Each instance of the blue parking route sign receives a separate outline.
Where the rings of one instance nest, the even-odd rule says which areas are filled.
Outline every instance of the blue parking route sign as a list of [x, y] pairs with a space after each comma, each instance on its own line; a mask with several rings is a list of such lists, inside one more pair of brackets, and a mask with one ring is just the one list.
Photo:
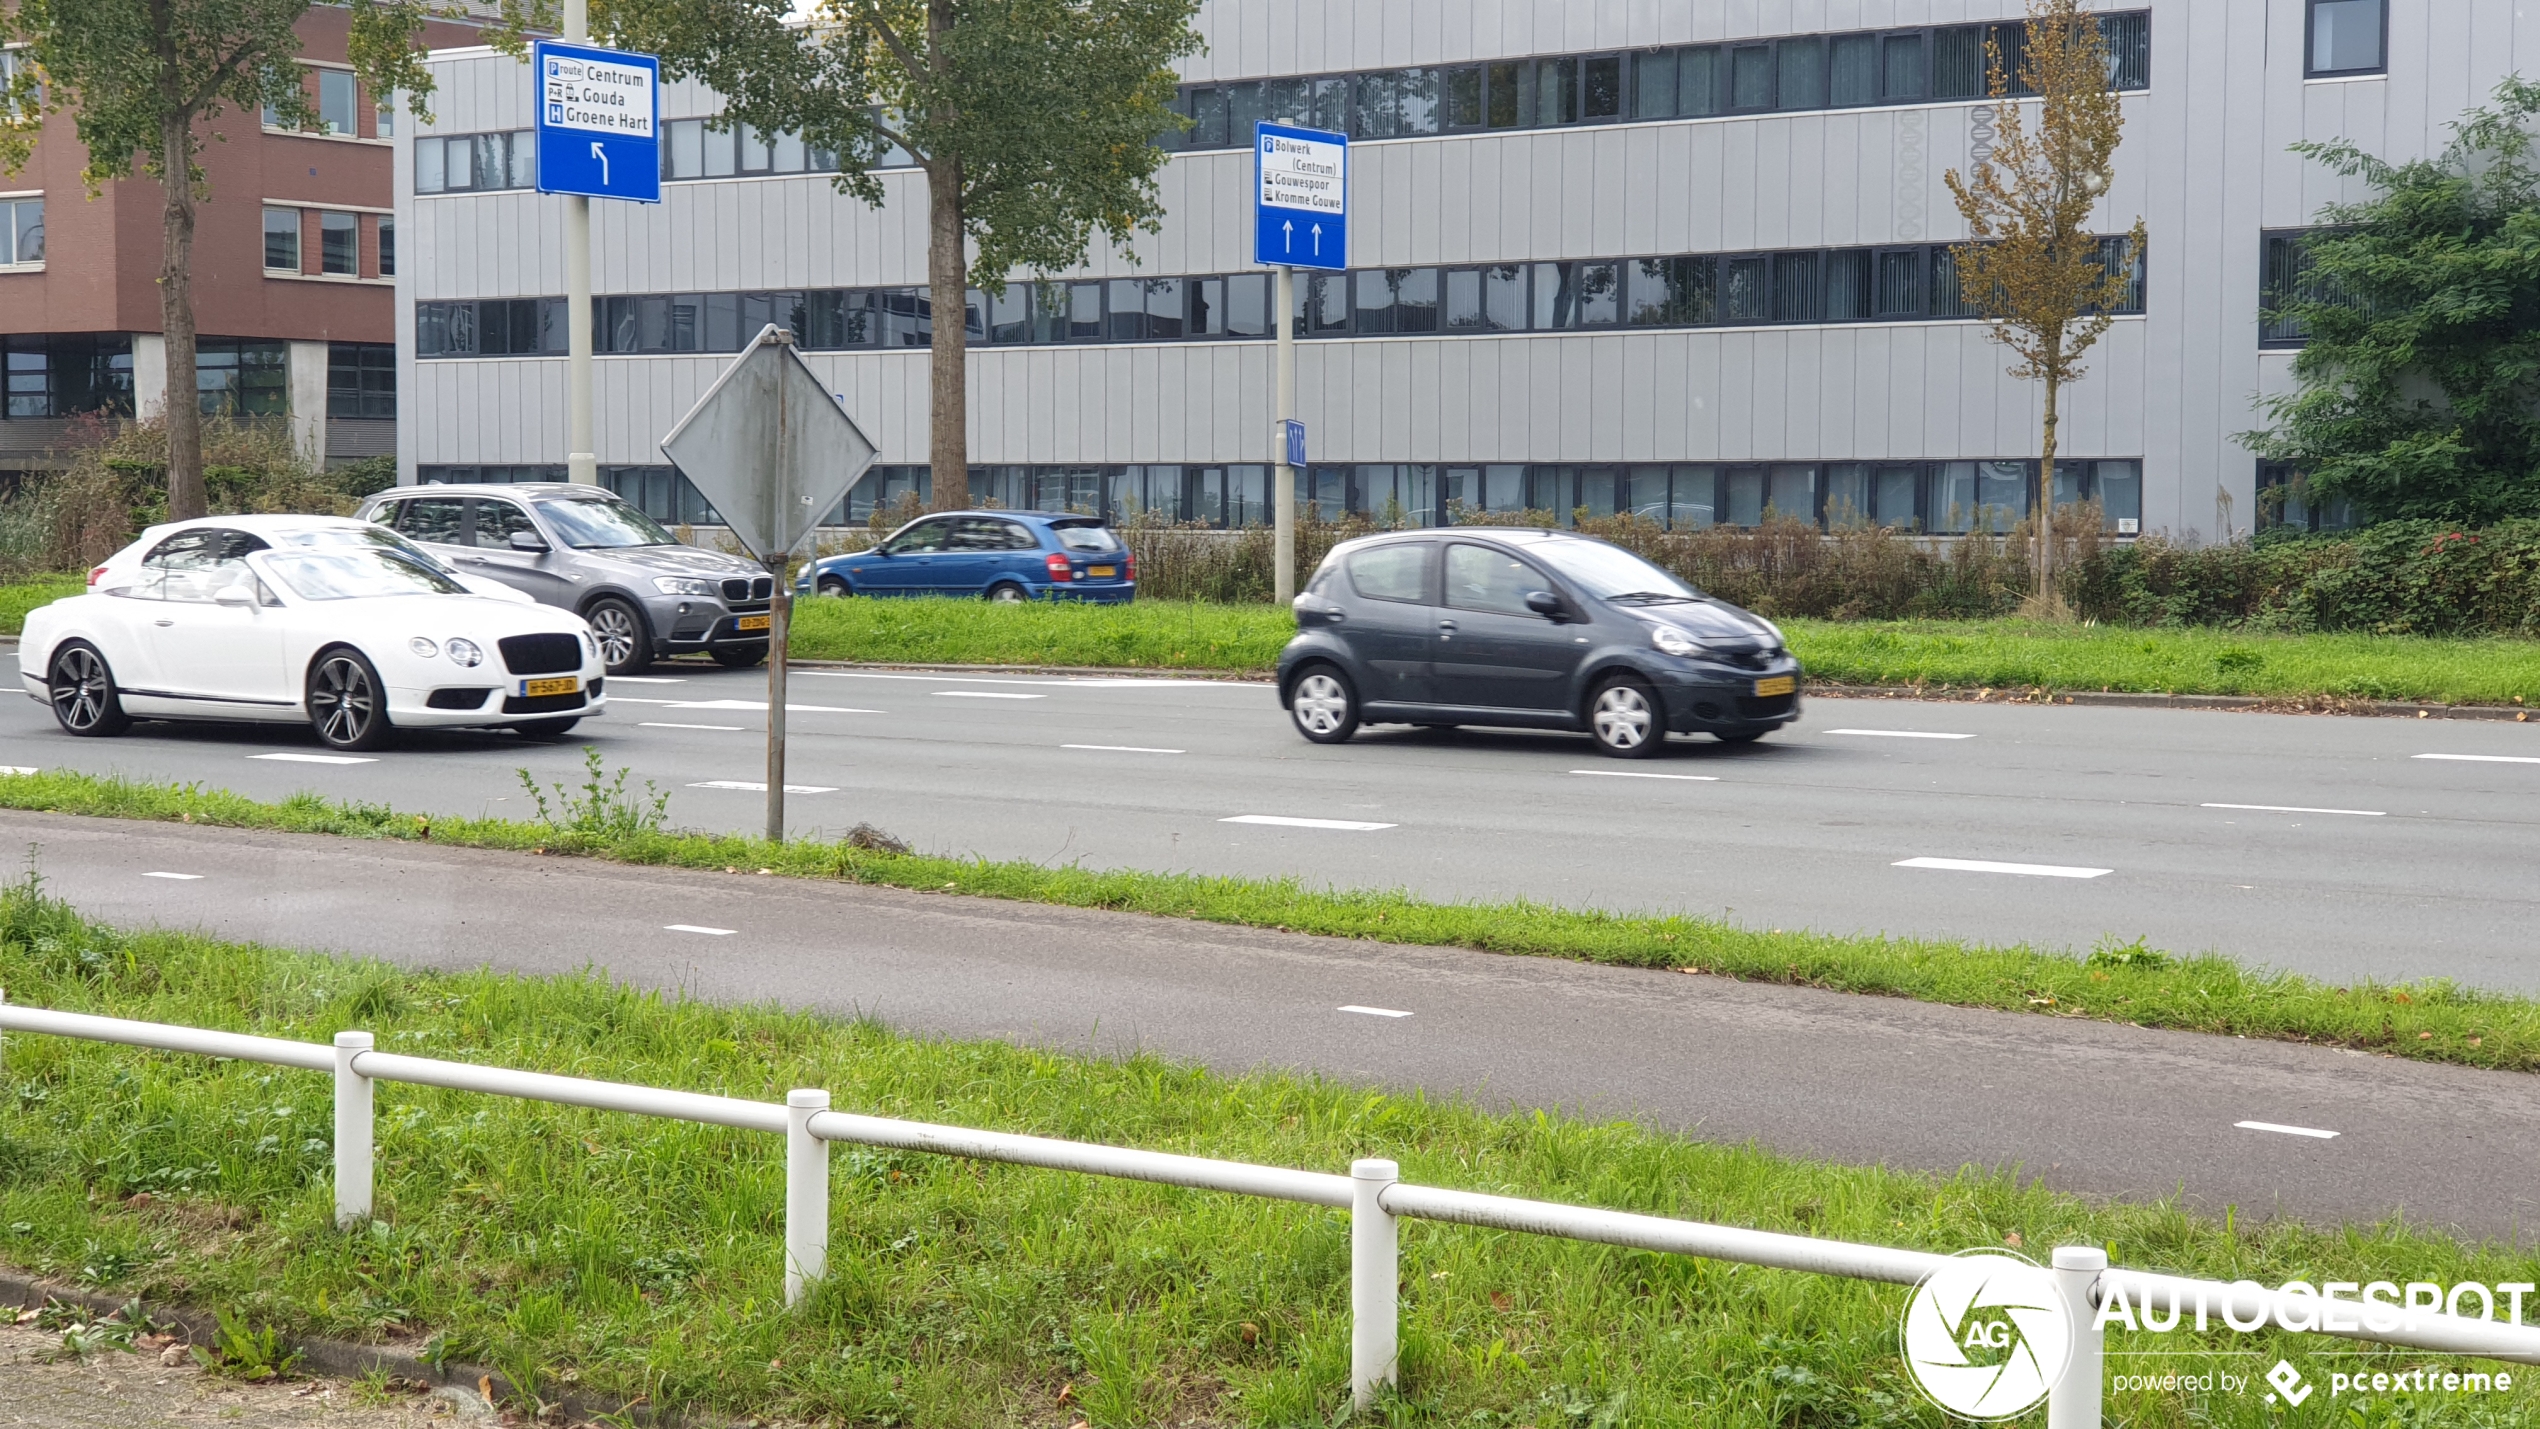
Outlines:
[[1347, 267], [1347, 135], [1261, 121], [1255, 125], [1255, 260], [1258, 264], [1338, 271]]
[[537, 188], [540, 192], [650, 202], [660, 202], [659, 122], [658, 117], [659, 63], [656, 57], [542, 40], [533, 47], [533, 69], [536, 88]]

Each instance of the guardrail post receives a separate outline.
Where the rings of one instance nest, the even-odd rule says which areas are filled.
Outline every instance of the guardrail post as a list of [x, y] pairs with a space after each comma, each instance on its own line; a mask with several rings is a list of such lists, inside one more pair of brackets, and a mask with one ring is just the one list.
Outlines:
[[374, 1035], [363, 1031], [341, 1031], [334, 1036], [334, 1126], [336, 1224], [347, 1232], [369, 1223], [373, 1214], [374, 1184], [374, 1092], [372, 1080], [355, 1069], [358, 1055], [375, 1049]]
[[2073, 1351], [2062, 1376], [2049, 1388], [2047, 1429], [2101, 1429], [2104, 1385], [2104, 1334], [2091, 1293], [2109, 1263], [2104, 1249], [2085, 1246], [2056, 1247], [2052, 1257], [2054, 1281], [2073, 1325]]
[[1398, 1357], [1398, 1239], [1396, 1218], [1382, 1207], [1382, 1194], [1399, 1181], [1399, 1167], [1393, 1160], [1370, 1158], [1352, 1162], [1352, 1402], [1358, 1412], [1371, 1408], [1382, 1386], [1395, 1383]]
[[784, 1296], [788, 1308], [800, 1305], [808, 1288], [825, 1278], [829, 1229], [829, 1144], [811, 1133], [812, 1116], [829, 1108], [831, 1095], [824, 1089], [795, 1089], [788, 1092], [787, 1171]]

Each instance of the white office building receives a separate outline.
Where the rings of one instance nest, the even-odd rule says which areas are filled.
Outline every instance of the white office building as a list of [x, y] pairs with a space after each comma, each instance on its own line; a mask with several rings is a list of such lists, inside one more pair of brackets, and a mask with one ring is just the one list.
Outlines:
[[[1162, 232], [969, 306], [972, 491], [1009, 506], [1076, 507], [1230, 524], [1266, 519], [1273, 369], [1266, 273], [1250, 261], [1251, 122], [1280, 116], [1352, 133], [1350, 273], [1300, 280], [1300, 406], [1313, 457], [1301, 494], [1322, 504], [1439, 523], [1462, 507], [1642, 512], [1677, 525], [1752, 524], [1765, 510], [1949, 532], [2037, 500], [2040, 395], [1959, 304], [1946, 245], [1966, 233], [1942, 178], [1981, 157], [1993, 126], [1981, 79], [1987, 30], [2023, 12], [2002, 0], [1208, 0], [1179, 102], [1196, 123], [1161, 173]], [[2118, 528], [2210, 539], [2255, 524], [2264, 473], [2242, 442], [2260, 395], [2286, 386], [2293, 335], [2261, 323], [2262, 289], [2293, 262], [2287, 236], [2356, 188], [2288, 151], [2297, 140], [2348, 137], [2394, 160], [2440, 151], [2449, 121], [2514, 71], [2540, 75], [2540, 11], [2524, 0], [2111, 0], [2101, 10], [2127, 133], [2097, 227], [2117, 236], [2140, 214], [2150, 235], [2128, 304], [2065, 399], [2057, 499], [2098, 498]], [[842, 517], [927, 481], [927, 302], [923, 176], [890, 171], [879, 210], [837, 193], [798, 139], [707, 130], [717, 97], [687, 83], [666, 89], [663, 203], [594, 202], [599, 457], [605, 480], [668, 521], [706, 515], [656, 444], [748, 334], [787, 323], [884, 455]], [[397, 274], [403, 480], [556, 479], [566, 459], [563, 200], [534, 193], [527, 67], [490, 50], [438, 53], [434, 123], [399, 128], [395, 209], [408, 253]]]

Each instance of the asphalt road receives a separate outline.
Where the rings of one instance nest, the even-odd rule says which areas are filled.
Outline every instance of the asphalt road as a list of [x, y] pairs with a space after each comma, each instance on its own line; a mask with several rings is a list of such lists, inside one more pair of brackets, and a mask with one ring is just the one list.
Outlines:
[[[2140, 937], [2171, 951], [2215, 950], [2328, 978], [2449, 976], [2477, 986], [2540, 992], [2530, 930], [2540, 914], [2540, 725], [1812, 698], [1798, 726], [1745, 749], [1688, 739], [1650, 762], [1610, 761], [1575, 735], [1377, 730], [1341, 747], [1313, 747], [1292, 733], [1267, 686], [1228, 682], [798, 671], [790, 719], [795, 831], [835, 833], [868, 820], [930, 851], [1114, 867], [1299, 876], [1313, 884], [1399, 886], [1439, 898], [1536, 898], [1573, 906], [1694, 912], [1757, 927], [1929, 934], [2080, 949]], [[558, 746], [531, 746], [510, 735], [428, 733], [366, 764], [303, 763], [322, 749], [298, 729], [149, 724], [116, 741], [72, 740], [32, 701], [0, 701], [0, 763], [205, 782], [267, 798], [303, 790], [425, 813], [531, 815], [517, 770], [577, 781], [583, 744], [668, 792], [675, 825], [748, 831], [762, 826], [762, 793], [742, 786], [763, 779], [764, 672], [663, 666], [650, 681], [612, 681], [612, 709]], [[2027, 865], [2047, 873], [1900, 865], [1920, 859]], [[1366, 829], [1227, 822], [1247, 818], [1329, 820]]]
[[770, 1001], [842, 1015], [868, 1012], [907, 1032], [1010, 1039], [1106, 1056], [1142, 1048], [1231, 1072], [1276, 1067], [1508, 1106], [1608, 1115], [1811, 1157], [1954, 1172], [1964, 1164], [2017, 1168], [2060, 1189], [2143, 1200], [2178, 1193], [2193, 1207], [2328, 1222], [2404, 1214], [2416, 1223], [2527, 1241], [2540, 1203], [2540, 1080], [2326, 1050], [1465, 951], [1392, 947], [1124, 915], [742, 875], [699, 874], [411, 845], [0, 813], [0, 838], [35, 846], [50, 886], [96, 917], [386, 957], [413, 966], [559, 972], [595, 966], [624, 981], [724, 1001]]

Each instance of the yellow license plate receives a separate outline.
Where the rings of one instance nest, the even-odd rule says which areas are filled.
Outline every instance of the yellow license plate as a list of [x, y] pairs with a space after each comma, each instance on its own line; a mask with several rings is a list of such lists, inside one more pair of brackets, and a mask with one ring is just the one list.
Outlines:
[[736, 629], [740, 631], [763, 631], [771, 628], [772, 618], [769, 614], [742, 615], [736, 619]]
[[1754, 695], [1758, 697], [1767, 697], [1793, 694], [1796, 688], [1796, 676], [1781, 676], [1757, 680], [1754, 685]]
[[580, 687], [577, 675], [523, 680], [521, 692], [524, 697], [534, 697], [577, 693]]
[[1102, 565], [1088, 567], [1088, 576], [1094, 578], [1107, 578], [1114, 577], [1117, 573], [1117, 567], [1110, 565]]

